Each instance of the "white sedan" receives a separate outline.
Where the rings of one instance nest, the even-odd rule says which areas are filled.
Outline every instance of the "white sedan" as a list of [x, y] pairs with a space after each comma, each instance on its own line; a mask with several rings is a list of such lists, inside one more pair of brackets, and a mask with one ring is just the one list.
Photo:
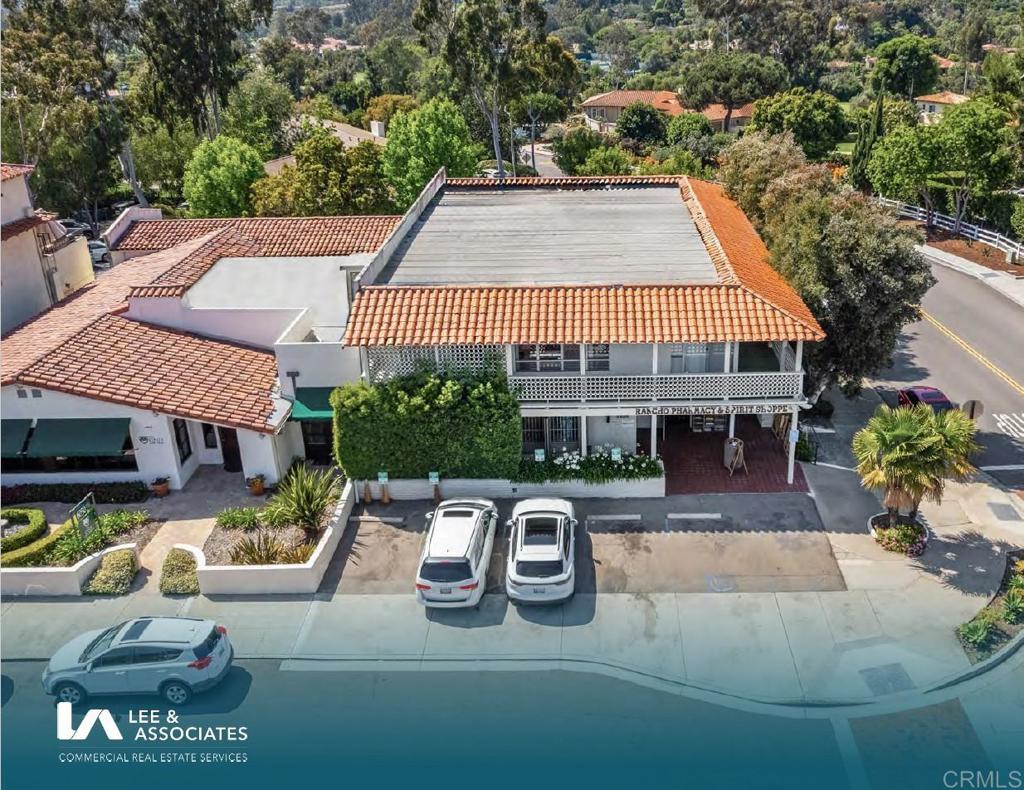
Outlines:
[[506, 578], [506, 590], [509, 598], [516, 601], [541, 603], [562, 601], [572, 596], [574, 590], [576, 521], [572, 504], [563, 499], [529, 499], [518, 503], [508, 524], [511, 528]]

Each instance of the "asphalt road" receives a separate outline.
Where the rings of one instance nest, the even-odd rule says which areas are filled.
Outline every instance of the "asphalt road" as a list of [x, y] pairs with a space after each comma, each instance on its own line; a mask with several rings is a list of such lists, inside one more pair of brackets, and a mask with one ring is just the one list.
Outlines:
[[[16, 790], [72, 786], [76, 788], [240, 786], [254, 790], [295, 786], [428, 788], [473, 785], [491, 789], [523, 786], [614, 788], [815, 788], [872, 790], [950, 787], [941, 778], [950, 769], [979, 771], [1020, 769], [1016, 755], [1024, 693], [1020, 671], [996, 672], [988, 684], [962, 696], [915, 709], [849, 719], [786, 708], [778, 716], [735, 709], [596, 674], [560, 671], [493, 671], [471, 664], [456, 671], [406, 670], [341, 671], [330, 663], [309, 662], [288, 666], [276, 661], [236, 661], [223, 683], [175, 712], [152, 697], [94, 697], [88, 707], [109, 709], [124, 739], [110, 742], [98, 723], [84, 741], [57, 741], [55, 704], [40, 689], [41, 662], [5, 662], [2, 667], [2, 786]], [[178, 727], [246, 727], [246, 739], [163, 742], [138, 739], [140, 711], [150, 711], [150, 721], [167, 727], [176, 712]], [[83, 727], [84, 710], [72, 717], [75, 729]], [[98, 755], [106, 764], [74, 762]], [[118, 754], [128, 762], [109, 763]], [[192, 754], [197, 762], [177, 762]]]
[[986, 469], [996, 477], [1009, 485], [1024, 486], [1024, 310], [983, 283], [970, 277], [937, 265], [932, 267], [937, 282], [923, 300], [924, 318], [906, 328], [892, 367], [876, 380], [876, 387], [886, 401], [895, 405], [897, 389], [916, 384], [938, 387], [959, 404], [974, 399], [982, 402], [984, 413], [978, 421], [979, 441], [984, 448], [976, 462], [983, 467], [1016, 466], [1020, 469]]

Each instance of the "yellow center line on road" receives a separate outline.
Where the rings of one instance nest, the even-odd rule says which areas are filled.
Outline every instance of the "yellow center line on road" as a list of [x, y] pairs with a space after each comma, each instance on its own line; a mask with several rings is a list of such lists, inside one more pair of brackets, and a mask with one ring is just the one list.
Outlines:
[[922, 308], [921, 312], [922, 318], [931, 324], [999, 378], [1011, 387], [1019, 394], [1024, 396], [1024, 386], [998, 367], [966, 341]]

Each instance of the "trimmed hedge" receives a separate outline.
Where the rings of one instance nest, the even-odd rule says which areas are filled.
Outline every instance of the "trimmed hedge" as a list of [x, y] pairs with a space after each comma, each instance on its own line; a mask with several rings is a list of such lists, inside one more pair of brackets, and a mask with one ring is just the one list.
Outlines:
[[77, 529], [72, 521], [68, 521], [48, 534], [21, 548], [0, 554], [0, 566], [7, 567], [29, 567], [43, 564], [49, 552], [60, 538], [71, 529]]
[[162, 567], [159, 588], [161, 593], [175, 595], [195, 595], [200, 593], [197, 572], [197, 565], [196, 560], [192, 553], [183, 549], [173, 548], [168, 552]]
[[27, 545], [36, 540], [46, 532], [47, 526], [46, 517], [42, 510], [36, 509], [6, 508], [0, 511], [0, 515], [10, 523], [17, 525], [29, 525], [16, 533], [0, 539], [0, 552], [9, 552]]
[[95, 495], [95, 501], [100, 504], [116, 504], [142, 502], [148, 498], [150, 492], [146, 484], [140, 481], [130, 482], [98, 483], [61, 483], [23, 484], [1, 487], [0, 494], [5, 504], [21, 504], [31, 502], [57, 502], [75, 504], [91, 492]]
[[130, 549], [126, 549], [108, 553], [101, 558], [100, 564], [82, 589], [83, 593], [93, 595], [121, 595], [127, 593], [138, 570], [137, 558], [134, 551]]
[[518, 401], [509, 390], [504, 375], [456, 375], [446, 378], [426, 372], [396, 378], [379, 385], [351, 384], [336, 389], [330, 397], [334, 413], [335, 458], [349, 479], [375, 480], [379, 471], [387, 471], [392, 478], [426, 478], [429, 472], [438, 471], [441, 477], [510, 479], [516, 475], [522, 450], [521, 420]]

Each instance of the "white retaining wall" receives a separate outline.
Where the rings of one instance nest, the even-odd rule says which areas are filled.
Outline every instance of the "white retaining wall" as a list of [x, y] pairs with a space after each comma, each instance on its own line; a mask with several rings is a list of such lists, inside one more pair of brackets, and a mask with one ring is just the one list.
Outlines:
[[89, 556], [70, 567], [56, 567], [4, 568], [0, 569], [0, 594], [7, 596], [81, 596], [83, 586], [99, 565], [103, 556], [109, 553], [130, 548], [136, 555], [136, 561], [138, 564], [138, 544], [132, 543], [109, 547]]
[[201, 549], [185, 544], [179, 544], [175, 547], [190, 551], [196, 558], [200, 590], [203, 595], [315, 593], [344, 534], [356, 499], [352, 482], [347, 481], [335, 510], [314, 554], [306, 563], [299, 565], [259, 565], [217, 566], [207, 565]]
[[[521, 483], [498, 479], [441, 479], [440, 488], [442, 498], [464, 497], [511, 498], [550, 497], [581, 498], [657, 498], [665, 497], [665, 477], [638, 480], [622, 480], [599, 484], [589, 484], [582, 481], [555, 481], [544, 483]], [[433, 499], [433, 487], [428, 481], [419, 479], [394, 479], [387, 484], [391, 499], [402, 500]], [[381, 485], [371, 480], [372, 495], [375, 500], [381, 497]], [[356, 495], [361, 497], [363, 492], [363, 482], [357, 482]]]

